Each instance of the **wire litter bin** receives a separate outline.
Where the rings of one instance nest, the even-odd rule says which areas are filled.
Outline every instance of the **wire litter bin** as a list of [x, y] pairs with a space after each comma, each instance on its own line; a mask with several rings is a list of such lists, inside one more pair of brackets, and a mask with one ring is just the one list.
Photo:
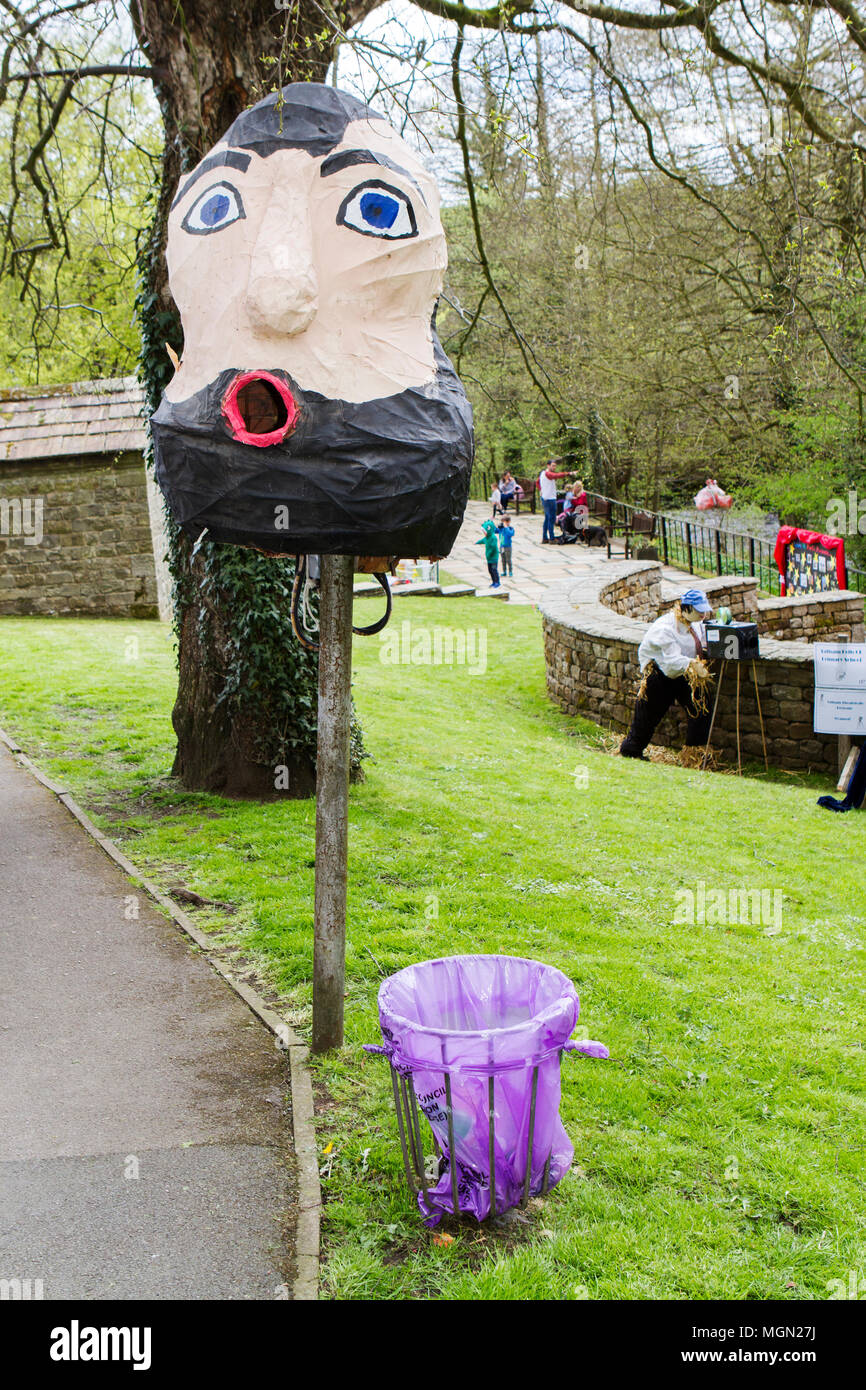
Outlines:
[[[574, 1049], [602, 1059], [610, 1055], [602, 1043], [568, 1041], [579, 1015], [579, 999], [571, 981], [561, 971], [533, 960], [499, 955], [468, 955], [444, 958], [407, 967], [381, 983], [378, 999], [383, 1045], [368, 1045], [366, 1050], [389, 1058], [405, 1174], [427, 1225], [435, 1225], [446, 1212], [474, 1215], [479, 1221], [526, 1203], [530, 1195], [544, 1194], [564, 1176], [573, 1160], [573, 1147], [559, 1119], [561, 1055]], [[431, 1129], [434, 1153], [425, 1158], [421, 1114]]]

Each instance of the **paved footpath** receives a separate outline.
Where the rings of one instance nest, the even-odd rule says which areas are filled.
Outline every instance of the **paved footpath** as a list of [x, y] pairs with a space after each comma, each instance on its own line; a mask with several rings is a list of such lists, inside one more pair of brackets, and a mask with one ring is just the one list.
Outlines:
[[[540, 511], [534, 514], [523, 508], [512, 520], [515, 531], [513, 547], [514, 578], [502, 580], [504, 587], [509, 591], [509, 603], [537, 604], [547, 589], [559, 582], [595, 573], [608, 565], [606, 547], [589, 547], [579, 543], [567, 546], [541, 544], [543, 521]], [[462, 582], [477, 586], [480, 594], [490, 585], [484, 556], [484, 548], [474, 543], [482, 533], [482, 522], [491, 517], [491, 506], [488, 502], [469, 501], [462, 526], [451, 552], [441, 567]], [[681, 570], [665, 565], [662, 577], [680, 589], [687, 587], [688, 575]], [[615, 537], [612, 559], [622, 561], [624, 548], [623, 538]]]
[[286, 1297], [292, 1280], [293, 1178], [286, 1064], [271, 1035], [245, 1005], [88, 837], [63, 807], [0, 746], [0, 1280], [41, 1280], [44, 1299], [269, 1299]]

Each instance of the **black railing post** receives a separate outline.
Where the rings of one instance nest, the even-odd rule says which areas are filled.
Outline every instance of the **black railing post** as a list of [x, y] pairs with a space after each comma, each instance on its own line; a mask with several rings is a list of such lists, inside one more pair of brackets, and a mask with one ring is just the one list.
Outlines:
[[755, 541], [753, 537], [750, 537], [749, 542], [749, 559], [750, 573], [754, 575], [755, 573]]
[[721, 542], [721, 529], [716, 529], [716, 563], [717, 573], [720, 577], [723, 573], [722, 555]]
[[660, 519], [660, 526], [662, 545], [663, 561], [666, 566], [669, 563], [666, 518], [662, 513]]
[[689, 574], [693, 572], [692, 532], [691, 523], [687, 521], [685, 525], [686, 538], [688, 561]]

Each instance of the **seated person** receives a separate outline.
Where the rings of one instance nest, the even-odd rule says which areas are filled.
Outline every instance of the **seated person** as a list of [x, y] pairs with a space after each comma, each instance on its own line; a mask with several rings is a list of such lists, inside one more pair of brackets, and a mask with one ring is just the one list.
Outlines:
[[578, 481], [570, 487], [565, 496], [562, 512], [557, 517], [557, 524], [561, 527], [564, 537], [575, 536], [578, 531], [586, 527], [588, 520], [588, 496], [584, 489], [582, 481]]
[[584, 484], [582, 480], [578, 480], [573, 484], [565, 498], [564, 510], [570, 510], [576, 507], [583, 507], [588, 509], [588, 495], [584, 488]]
[[499, 485], [501, 502], [503, 510], [507, 511], [510, 505], [513, 501], [517, 492], [517, 483], [510, 471], [506, 470], [504, 473]]

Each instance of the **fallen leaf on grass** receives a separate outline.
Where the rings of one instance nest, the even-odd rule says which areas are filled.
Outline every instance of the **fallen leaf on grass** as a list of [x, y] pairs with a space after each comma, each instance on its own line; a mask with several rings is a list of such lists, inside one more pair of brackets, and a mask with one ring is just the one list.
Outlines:
[[446, 1247], [454, 1242], [454, 1237], [446, 1233], [434, 1234], [432, 1237], [432, 1243], [439, 1247]]

